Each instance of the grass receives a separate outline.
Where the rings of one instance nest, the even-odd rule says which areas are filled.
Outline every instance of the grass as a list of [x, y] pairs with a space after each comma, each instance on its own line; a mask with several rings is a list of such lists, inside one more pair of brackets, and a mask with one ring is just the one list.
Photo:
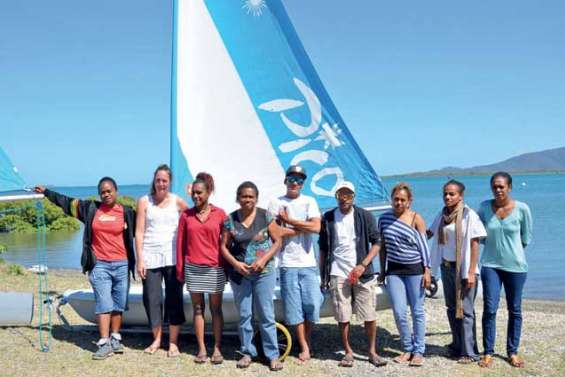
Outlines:
[[[305, 365], [298, 365], [295, 349], [285, 363], [285, 369], [278, 376], [409, 376], [519, 376], [565, 376], [565, 303], [529, 301], [524, 302], [524, 323], [520, 350], [527, 363], [524, 369], [511, 368], [502, 357], [496, 357], [494, 367], [485, 371], [474, 365], [462, 366], [447, 358], [444, 346], [451, 341], [442, 300], [434, 299], [426, 301], [427, 331], [426, 341], [427, 353], [426, 363], [423, 368], [417, 369], [391, 363], [383, 368], [377, 369], [366, 363], [363, 328], [357, 324], [352, 327], [351, 339], [354, 348], [359, 354], [352, 369], [337, 368], [337, 361], [341, 356], [341, 348], [336, 324], [332, 318], [325, 318], [316, 327], [313, 335], [314, 359]], [[143, 350], [152, 340], [148, 333], [123, 333], [127, 353], [102, 361], [91, 361], [91, 354], [96, 348], [93, 342], [97, 340], [96, 327], [81, 320], [70, 307], [64, 306], [63, 312], [73, 325], [82, 325], [71, 332], [60, 324], [53, 313], [53, 336], [50, 353], [42, 353], [38, 345], [37, 316], [31, 326], [0, 328], [0, 362], [2, 366], [0, 375], [13, 376], [27, 375], [38, 376], [214, 376], [224, 377], [247, 376], [260, 376], [270, 373], [265, 365], [255, 363], [246, 371], [235, 369], [239, 342], [236, 336], [224, 336], [223, 349], [226, 361], [222, 366], [195, 365], [192, 358], [196, 351], [194, 336], [183, 334], [181, 340], [181, 358], [167, 359], [164, 349], [151, 356], [143, 354]], [[378, 312], [378, 346], [380, 354], [390, 359], [399, 353], [399, 341], [391, 310]], [[22, 275], [10, 274], [8, 265], [0, 265], [0, 291], [35, 292], [37, 285], [37, 276], [24, 270]], [[58, 295], [66, 290], [89, 287], [85, 276], [75, 271], [49, 270], [49, 287], [51, 295]], [[506, 314], [504, 310], [499, 310], [496, 352], [504, 353]], [[480, 319], [481, 301], [477, 299], [477, 312]], [[479, 319], [478, 324], [479, 343], [481, 331]], [[207, 337], [207, 344], [211, 345], [211, 339]], [[506, 306], [501, 301], [501, 309]]]

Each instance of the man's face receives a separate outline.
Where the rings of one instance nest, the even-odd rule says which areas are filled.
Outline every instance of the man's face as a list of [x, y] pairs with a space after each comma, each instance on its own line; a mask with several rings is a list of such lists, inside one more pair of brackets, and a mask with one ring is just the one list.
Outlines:
[[336, 198], [338, 205], [338, 206], [343, 213], [348, 213], [351, 209], [353, 205], [355, 193], [349, 189], [344, 187], [345, 188], [340, 188], [336, 193]]
[[287, 196], [293, 197], [297, 197], [300, 193], [300, 192], [303, 187], [305, 179], [302, 175], [298, 174], [289, 174], [285, 179], [285, 184], [287, 188]]

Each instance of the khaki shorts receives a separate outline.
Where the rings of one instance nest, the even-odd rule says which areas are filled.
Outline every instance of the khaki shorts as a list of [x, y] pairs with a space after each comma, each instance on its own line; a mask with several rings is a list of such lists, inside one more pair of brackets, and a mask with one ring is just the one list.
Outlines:
[[330, 285], [330, 290], [334, 308], [334, 314], [336, 321], [343, 323], [351, 321], [352, 314], [356, 314], [356, 319], [360, 321], [368, 322], [376, 320], [376, 278], [365, 283], [359, 282], [352, 286], [348, 280], [342, 277], [331, 276]]

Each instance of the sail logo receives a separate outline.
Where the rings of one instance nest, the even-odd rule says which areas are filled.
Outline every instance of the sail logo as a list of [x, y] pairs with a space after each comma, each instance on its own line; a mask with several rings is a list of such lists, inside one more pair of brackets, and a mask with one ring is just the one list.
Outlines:
[[[309, 161], [319, 165], [320, 169], [312, 176], [310, 189], [315, 195], [333, 196], [335, 189], [345, 178], [342, 169], [337, 166], [327, 166], [330, 156], [328, 152], [329, 148], [335, 149], [346, 144], [340, 138], [342, 131], [337, 124], [330, 125], [326, 122], [322, 123], [322, 108], [318, 97], [307, 85], [297, 78], [293, 78], [294, 83], [302, 95], [310, 112], [310, 123], [306, 125], [296, 123], [288, 118], [285, 111], [301, 107], [305, 105], [303, 101], [292, 99], [277, 99], [263, 103], [257, 107], [264, 111], [279, 113], [282, 122], [286, 127], [297, 139], [281, 143], [277, 148], [283, 153], [293, 153], [290, 165], [297, 165], [302, 162]], [[329, 190], [318, 185], [319, 180], [334, 175], [336, 184]], [[322, 146], [316, 147], [319, 141], [323, 142]]]
[[251, 14], [256, 17], [260, 16], [262, 15], [265, 8], [267, 8], [266, 1], [264, 0], [244, 0], [243, 3], [242, 8], [246, 10], [247, 14]]

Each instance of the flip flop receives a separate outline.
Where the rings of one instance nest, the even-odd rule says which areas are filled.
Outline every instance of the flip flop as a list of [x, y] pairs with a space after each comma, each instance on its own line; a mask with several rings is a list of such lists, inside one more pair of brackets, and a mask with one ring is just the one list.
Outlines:
[[245, 355], [241, 358], [240, 358], [236, 364], [236, 367], [242, 369], [248, 368], [252, 362], [252, 360], [250, 356], [249, 355]]
[[422, 367], [424, 363], [424, 357], [418, 354], [414, 355], [413, 356], [409, 363], [409, 366], [414, 367]]
[[197, 364], [203, 364], [207, 362], [208, 357], [205, 353], [204, 355], [196, 355], [194, 359], [194, 362]]
[[374, 355], [369, 355], [368, 359], [369, 363], [375, 366], [376, 367], [381, 367], [387, 365], [387, 360], [376, 354]]
[[343, 367], [352, 367], [354, 362], [354, 358], [353, 355], [349, 354], [346, 354], [340, 361], [338, 364], [338, 366]]
[[159, 350], [160, 347], [156, 346], [150, 346], [144, 349], [144, 354], [152, 355]]
[[483, 368], [487, 368], [492, 366], [493, 362], [492, 356], [490, 355], [484, 355], [482, 356], [481, 356], [480, 360], [478, 363], [479, 366]]
[[524, 368], [525, 366], [525, 362], [515, 354], [509, 356], [508, 359], [509, 364], [513, 367], [520, 368]]
[[282, 370], [283, 368], [283, 366], [282, 361], [281, 363], [279, 359], [274, 359], [270, 361], [269, 370], [272, 371], [276, 372]]
[[457, 361], [458, 364], [462, 364], [464, 365], [474, 363], [476, 360], [469, 356], [461, 356]]
[[178, 348], [171, 350], [170, 348], [167, 353], [167, 357], [171, 358], [175, 358], [180, 357], [180, 352]]
[[404, 353], [392, 359], [396, 363], [402, 363], [407, 362], [411, 360], [412, 356], [410, 353]]
[[218, 365], [223, 363], [224, 359], [222, 355], [220, 354], [214, 354], [216, 355], [212, 355], [211, 359], [210, 357], [210, 362], [215, 365]]

